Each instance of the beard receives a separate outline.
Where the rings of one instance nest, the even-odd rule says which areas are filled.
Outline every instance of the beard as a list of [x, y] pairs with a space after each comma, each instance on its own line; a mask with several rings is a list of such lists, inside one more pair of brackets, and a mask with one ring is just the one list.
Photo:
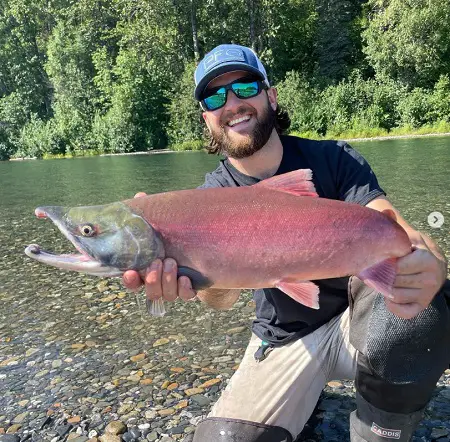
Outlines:
[[[229, 114], [224, 115], [221, 120], [220, 128], [216, 130], [211, 130], [210, 136], [211, 138], [211, 143], [217, 151], [229, 157], [236, 159], [240, 159], [248, 157], [259, 151], [268, 141], [276, 125], [276, 111], [274, 111], [267, 100], [266, 105], [258, 117], [256, 114], [254, 108], [244, 105], [238, 108], [237, 112], [231, 115]], [[248, 134], [241, 136], [239, 140], [232, 139], [227, 133], [225, 129], [226, 121], [230, 121], [230, 117], [237, 118], [250, 113], [255, 116], [256, 122], [254, 127]]]

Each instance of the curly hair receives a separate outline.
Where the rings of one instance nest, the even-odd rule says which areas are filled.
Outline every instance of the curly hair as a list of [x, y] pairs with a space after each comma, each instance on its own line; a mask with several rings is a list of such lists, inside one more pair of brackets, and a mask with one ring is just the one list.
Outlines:
[[[278, 104], [275, 111], [276, 115], [275, 129], [279, 135], [286, 134], [290, 126], [291, 122], [288, 112], [282, 108]], [[203, 130], [205, 138], [207, 142], [206, 149], [209, 154], [215, 154], [220, 155], [222, 152], [220, 145], [215, 141], [211, 134], [206, 125], [205, 125]]]

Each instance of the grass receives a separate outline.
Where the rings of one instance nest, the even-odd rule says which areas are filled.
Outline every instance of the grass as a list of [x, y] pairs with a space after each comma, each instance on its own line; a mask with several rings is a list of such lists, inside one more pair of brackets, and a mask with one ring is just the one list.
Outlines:
[[450, 133], [450, 122], [441, 121], [430, 125], [425, 125], [418, 128], [414, 128], [410, 126], [397, 127], [389, 131], [381, 128], [367, 128], [349, 129], [337, 132], [329, 131], [324, 136], [312, 131], [300, 132], [293, 132], [290, 134], [305, 138], [316, 139], [343, 139], [347, 140], [356, 139], [368, 139], [382, 137], [404, 136], [431, 135], [431, 134]]

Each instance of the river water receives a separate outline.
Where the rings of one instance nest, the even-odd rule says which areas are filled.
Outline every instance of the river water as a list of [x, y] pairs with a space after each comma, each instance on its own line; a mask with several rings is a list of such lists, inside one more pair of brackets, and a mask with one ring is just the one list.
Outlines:
[[[153, 193], [194, 187], [202, 183], [205, 174], [216, 167], [219, 158], [204, 153], [188, 152], [124, 156], [110, 156], [59, 160], [0, 162], [0, 389], [7, 392], [0, 401], [0, 427], [6, 426], [13, 416], [26, 409], [27, 417], [23, 420], [31, 428], [55, 402], [64, 404], [66, 414], [91, 416], [95, 401], [100, 401], [105, 411], [103, 421], [96, 426], [100, 432], [106, 421], [119, 417], [126, 420], [118, 405], [125, 399], [139, 405], [139, 395], [152, 398], [141, 410], [137, 405], [137, 423], [145, 422], [144, 413], [153, 406], [155, 410], [169, 407], [183, 396], [183, 386], [197, 386], [195, 370], [213, 364], [211, 369], [197, 379], [207, 379], [219, 370], [222, 381], [231, 375], [249, 337], [249, 323], [253, 314], [250, 297], [244, 297], [239, 307], [228, 312], [206, 313], [204, 308], [196, 303], [175, 303], [165, 320], [141, 318], [141, 310], [134, 295], [125, 293], [118, 282], [106, 281], [103, 286], [95, 277], [63, 272], [32, 261], [22, 253], [27, 244], [36, 243], [56, 252], [68, 252], [72, 248], [50, 221], [38, 220], [33, 215], [35, 207], [43, 205], [85, 205], [102, 204], [129, 198], [139, 191]], [[361, 142], [351, 144], [366, 157], [392, 202], [415, 228], [430, 234], [450, 256], [450, 137], [424, 138]], [[446, 221], [440, 229], [428, 226], [428, 214], [441, 211]], [[130, 356], [145, 354], [144, 362], [130, 370]], [[160, 387], [167, 380], [180, 384], [168, 393]], [[191, 406], [192, 414], [200, 413], [208, 408], [206, 404], [196, 408]], [[176, 413], [166, 426], [176, 425], [181, 419]], [[185, 375], [172, 369], [178, 365], [184, 367]], [[152, 377], [144, 388], [138, 380]], [[27, 406], [18, 404], [24, 398], [31, 401]], [[209, 401], [219, 392], [209, 392]], [[238, 332], [229, 332], [234, 327], [243, 328]], [[162, 336], [167, 342], [157, 344]], [[182, 380], [173, 376], [186, 376]]]

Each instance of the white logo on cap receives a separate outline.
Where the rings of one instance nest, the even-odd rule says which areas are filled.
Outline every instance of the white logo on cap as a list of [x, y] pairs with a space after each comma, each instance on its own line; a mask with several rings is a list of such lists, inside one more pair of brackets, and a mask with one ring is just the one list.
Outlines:
[[221, 49], [216, 51], [209, 55], [204, 59], [204, 65], [205, 71], [208, 71], [217, 64], [222, 63], [226, 61], [241, 61], [245, 62], [245, 58], [244, 53], [241, 49], [231, 48], [226, 50]]

